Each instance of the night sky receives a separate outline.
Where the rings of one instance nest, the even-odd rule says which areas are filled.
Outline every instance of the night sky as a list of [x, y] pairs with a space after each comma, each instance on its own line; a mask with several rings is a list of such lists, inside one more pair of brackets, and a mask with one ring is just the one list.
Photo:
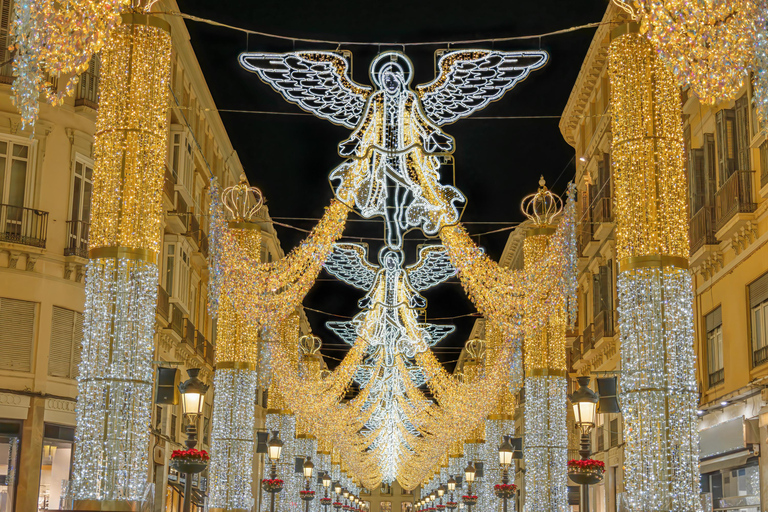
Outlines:
[[[608, 0], [472, 1], [457, 2], [415, 1], [362, 2], [358, 1], [242, 1], [178, 0], [182, 12], [253, 30], [301, 38], [394, 43], [496, 38], [539, 34], [601, 20]], [[462, 221], [495, 261], [502, 253], [509, 231], [480, 235], [522, 221], [519, 204], [524, 196], [536, 190], [539, 175], [543, 174], [554, 191], [561, 194], [574, 174], [574, 151], [563, 139], [558, 128], [559, 119], [475, 119], [470, 117], [444, 127], [444, 131], [455, 138], [455, 184], [467, 198]], [[310, 115], [279, 115], [220, 112], [227, 131], [252, 184], [262, 189], [274, 220], [309, 230], [317, 221], [282, 218], [319, 218], [333, 196], [327, 174], [344, 160], [337, 153], [337, 144], [348, 137], [351, 131]], [[336, 50], [337, 45], [284, 41], [187, 21], [191, 41], [218, 109], [302, 113], [300, 107], [288, 103], [255, 75], [240, 68], [236, 57], [243, 51]], [[474, 44], [453, 44], [451, 48], [492, 48], [502, 50], [545, 49], [551, 56], [548, 64], [474, 117], [509, 116], [559, 116], [563, 110], [595, 30], [589, 29], [540, 39]], [[429, 301], [427, 316], [436, 323], [454, 323], [458, 329], [434, 349], [450, 370], [475, 320], [471, 317], [441, 321], [436, 319], [472, 313], [476, 310], [455, 279], [423, 293]], [[414, 63], [415, 75], [411, 86], [431, 81], [435, 76], [434, 53], [447, 45], [405, 47], [394, 44], [363, 46], [346, 44], [339, 48], [353, 52], [353, 80], [369, 85], [368, 65], [379, 51], [403, 50]], [[332, 279], [325, 271], [303, 303], [308, 308], [350, 317], [358, 312], [357, 301], [364, 294]], [[352, 213], [345, 232], [353, 240], [369, 242], [371, 259], [375, 262], [384, 228], [380, 220], [360, 222], [360, 217]], [[342, 355], [342, 342], [322, 325], [335, 317], [306, 310], [314, 332], [323, 339], [323, 351], [330, 366]], [[281, 244], [286, 253], [307, 236], [304, 232], [276, 225]], [[417, 245], [425, 242], [420, 231], [410, 231], [405, 248], [406, 264], [414, 262]], [[450, 183], [450, 177], [443, 175], [443, 183]]]

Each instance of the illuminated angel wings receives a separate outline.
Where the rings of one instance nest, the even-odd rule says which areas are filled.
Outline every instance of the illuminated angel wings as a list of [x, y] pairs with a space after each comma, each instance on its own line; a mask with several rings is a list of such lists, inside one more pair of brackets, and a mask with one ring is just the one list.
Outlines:
[[[373, 88], [354, 82], [349, 73], [350, 66], [346, 59], [337, 53], [321, 51], [282, 53], [242, 53], [238, 59], [244, 68], [255, 73], [288, 101], [317, 116], [351, 129], [357, 126], [363, 115], [368, 97], [372, 94]], [[424, 112], [437, 125], [444, 125], [468, 116], [502, 97], [505, 93], [527, 77], [531, 71], [543, 67], [549, 56], [545, 51], [530, 51], [508, 52], [492, 50], [457, 50], [444, 53], [438, 63], [438, 76], [430, 83], [417, 86], [415, 91], [421, 100]], [[399, 52], [389, 52], [400, 58], [407, 58]]]
[[[371, 264], [366, 258], [367, 246], [353, 243], [336, 243], [333, 252], [323, 266], [329, 273], [348, 284], [365, 291], [370, 290], [381, 267]], [[405, 268], [411, 286], [418, 291], [425, 290], [443, 282], [457, 273], [449, 260], [447, 251], [442, 245], [430, 245], [420, 248], [418, 261], [414, 264]]]

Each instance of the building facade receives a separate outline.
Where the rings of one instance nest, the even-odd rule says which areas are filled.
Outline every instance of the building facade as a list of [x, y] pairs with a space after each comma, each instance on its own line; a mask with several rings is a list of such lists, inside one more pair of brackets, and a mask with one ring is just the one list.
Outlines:
[[[74, 441], [78, 367], [83, 325], [84, 284], [93, 171], [93, 139], [98, 101], [99, 59], [95, 58], [74, 92], [60, 108], [44, 104], [35, 131], [21, 129], [19, 115], [11, 102], [11, 68], [6, 44], [0, 44], [4, 64], [0, 68], [0, 320], [0, 339], [0, 512], [59, 509], [70, 476]], [[154, 359], [157, 367], [178, 368], [180, 380], [187, 380], [185, 368], [201, 368], [200, 377], [210, 385], [217, 328], [207, 311], [208, 263], [208, 191], [211, 178], [216, 177], [223, 188], [237, 183], [244, 171], [225, 130], [196, 59], [184, 24], [179, 17], [168, 17], [173, 40], [172, 79], [168, 97], [170, 129], [164, 193], [163, 247], [160, 261]], [[154, 511], [180, 511], [184, 479], [168, 466], [171, 450], [183, 448], [185, 425], [179, 405], [152, 404], [151, 479], [155, 484]], [[284, 256], [265, 206], [260, 213], [263, 261], [271, 261]], [[208, 450], [213, 395], [209, 391], [198, 429], [201, 447]], [[206, 499], [206, 472], [193, 479], [194, 502], [201, 507]], [[11, 0], [0, 1], [0, 33], [6, 34], [13, 7]], [[263, 393], [256, 393], [256, 429], [263, 428], [265, 415]], [[254, 496], [258, 496], [262, 463], [254, 461]], [[179, 10], [172, 0], [157, 3], [159, 12]]]
[[[738, 506], [740, 510], [763, 510], [768, 503], [768, 460], [764, 454], [768, 422], [768, 394], [762, 391], [768, 382], [768, 246], [768, 146], [765, 127], [759, 125], [754, 111], [750, 86], [745, 86], [735, 100], [712, 106], [701, 103], [689, 90], [683, 90], [683, 116], [690, 200], [690, 268], [694, 278], [694, 314], [696, 335], [697, 371], [700, 393], [702, 498], [706, 511]], [[579, 204], [579, 316], [576, 330], [569, 334], [571, 375], [607, 376], [620, 375], [616, 282], [618, 268], [615, 254], [611, 160], [611, 121], [607, 55], [611, 29], [623, 21], [624, 13], [610, 4], [596, 33], [560, 121], [563, 138], [574, 147]], [[593, 458], [606, 462], [605, 481], [591, 488], [591, 510], [610, 512], [622, 510], [623, 428], [621, 414], [601, 414], [592, 435]]]

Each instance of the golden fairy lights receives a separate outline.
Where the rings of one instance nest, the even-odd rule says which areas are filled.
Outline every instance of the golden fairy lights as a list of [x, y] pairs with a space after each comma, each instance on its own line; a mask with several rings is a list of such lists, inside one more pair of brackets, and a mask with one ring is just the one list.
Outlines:
[[609, 52], [609, 69], [612, 111], [613, 165], [616, 195], [615, 206], [619, 268], [617, 283], [622, 376], [622, 406], [624, 417], [626, 503], [629, 511], [663, 510], [700, 511], [698, 458], [697, 399], [693, 345], [692, 283], [687, 267], [688, 256], [686, 178], [683, 156], [682, 116], [679, 90], [672, 74], [660, 61], [648, 40], [637, 32], [636, 23], [616, 28]]
[[153, 378], [154, 330], [158, 275], [156, 260], [160, 234], [163, 167], [166, 149], [166, 103], [170, 66], [171, 40], [166, 23], [146, 15], [136, 14], [127, 16], [126, 23], [114, 30], [104, 49], [100, 87], [101, 96], [94, 147], [95, 158], [89, 261], [87, 271], [83, 350], [78, 380], [77, 435], [78, 448], [74, 456], [72, 486], [76, 507], [95, 509], [104, 501], [124, 503], [120, 507], [137, 508], [149, 491], [146, 476], [148, 472], [149, 426]]
[[[131, 4], [130, 0], [19, 0], [14, 3], [14, 20], [11, 33], [11, 50], [16, 52], [13, 65], [13, 73], [17, 78], [13, 84], [13, 102], [19, 110], [24, 125], [35, 123], [39, 110], [39, 96], [43, 93], [53, 104], [61, 104], [64, 96], [71, 94], [78, 79], [77, 75], [86, 70], [92, 57], [102, 49], [115, 26], [120, 23], [120, 9]], [[64, 78], [68, 81], [59, 84], [59, 91], [54, 89], [48, 78]], [[150, 3], [134, 2], [134, 7], [143, 11], [148, 10]]]
[[635, 2], [624, 0], [613, 0], [621, 7], [642, 20], [641, 32], [646, 34], [670, 70], [675, 74], [682, 85], [689, 85], [703, 102], [711, 104], [733, 98], [746, 82], [749, 70], [753, 68], [757, 41], [761, 11], [761, 0], [739, 0], [696, 2], [685, 0], [642, 0]]

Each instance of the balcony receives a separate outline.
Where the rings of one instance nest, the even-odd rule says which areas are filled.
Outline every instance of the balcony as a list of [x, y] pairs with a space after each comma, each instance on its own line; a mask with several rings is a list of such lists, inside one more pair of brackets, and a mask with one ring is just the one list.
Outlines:
[[757, 205], [753, 197], [752, 175], [755, 171], [735, 171], [722, 185], [716, 193], [715, 197], [717, 238], [722, 239], [728, 238], [740, 228], [742, 221], [751, 220], [751, 215], [747, 218], [739, 218], [744, 214], [750, 214], [755, 211]]
[[610, 197], [600, 197], [595, 200], [592, 209], [592, 213], [593, 219], [596, 225], [594, 236], [595, 239], [600, 240], [604, 239], [607, 236], [611, 229], [610, 223], [613, 223], [612, 208], [612, 201]]
[[586, 257], [590, 256], [595, 253], [590, 250], [594, 243], [593, 230], [593, 223], [586, 219], [578, 224], [577, 228], [577, 232], [579, 256]]
[[212, 366], [214, 363], [214, 347], [211, 343], [206, 340], [204, 348], [204, 358], [207, 363]]
[[203, 257], [207, 260], [209, 253], [209, 246], [208, 237], [206, 233], [201, 231], [200, 234], [200, 251]]
[[175, 196], [175, 184], [176, 180], [173, 174], [168, 165], [165, 165], [165, 177], [164, 181], [163, 190], [166, 196], [169, 201], [169, 203], [173, 204]]
[[64, 251], [64, 256], [74, 256], [85, 259], [88, 258], [88, 247], [89, 223], [76, 220], [71, 221], [66, 221], [66, 227], [68, 236], [66, 245]]
[[590, 323], [584, 330], [582, 336], [582, 355], [586, 356], [590, 350], [594, 348], [595, 337], [594, 336], [594, 325]]
[[169, 295], [165, 289], [161, 286], [158, 286], [158, 300], [157, 305], [156, 312], [167, 321], [169, 320], [170, 316], [170, 308]]
[[195, 345], [195, 338], [196, 330], [194, 325], [187, 317], [184, 321], [184, 333], [182, 338], [182, 342], [188, 345], [194, 349]]
[[715, 234], [715, 219], [714, 208], [710, 206], [703, 206], [691, 218], [689, 226], [689, 231], [691, 243], [690, 250], [690, 254], [693, 255], [705, 245], [714, 245], [718, 243]]
[[756, 367], [768, 361], [768, 346], [764, 346], [753, 351], [753, 367]]
[[616, 312], [612, 310], [602, 310], [594, 317], [594, 339], [596, 343], [599, 343], [603, 338], [615, 336]]
[[80, 74], [78, 83], [77, 83], [74, 95], [75, 107], [82, 106], [96, 110], [98, 107], [98, 101], [99, 89], [98, 91], [99, 74], [91, 71], [86, 71]]
[[12, 65], [13, 61], [13, 55], [7, 48], [10, 43], [9, 38], [7, 34], [2, 34], [2, 42], [4, 43], [0, 49], [0, 83], [5, 84], [12, 84], [15, 78], [13, 75]]
[[46, 246], [48, 212], [16, 206], [4, 204], [0, 204], [0, 242], [5, 242], [24, 245], [44, 249]]
[[197, 215], [192, 212], [188, 213], [188, 218], [186, 236], [190, 238], [195, 248], [199, 248], [199, 239], [201, 231], [200, 226]]
[[183, 337], [183, 331], [184, 321], [183, 316], [180, 310], [174, 306], [169, 306], [170, 314], [170, 324], [169, 326], [171, 331], [178, 335], [179, 339]]
[[708, 374], [708, 387], [711, 388], [723, 382], [724, 382], [724, 369], [722, 368], [718, 370]]
[[200, 331], [196, 331], [195, 336], [195, 348], [196, 352], [200, 357], [204, 358], [205, 352], [205, 346], [207, 342], [204, 336]]
[[181, 194], [175, 190], [174, 195], [175, 199], [173, 203], [174, 207], [168, 214], [166, 217], [167, 225], [168, 229], [174, 234], [179, 234], [186, 233], [188, 230], [187, 226], [188, 222], [188, 211], [187, 204]]

